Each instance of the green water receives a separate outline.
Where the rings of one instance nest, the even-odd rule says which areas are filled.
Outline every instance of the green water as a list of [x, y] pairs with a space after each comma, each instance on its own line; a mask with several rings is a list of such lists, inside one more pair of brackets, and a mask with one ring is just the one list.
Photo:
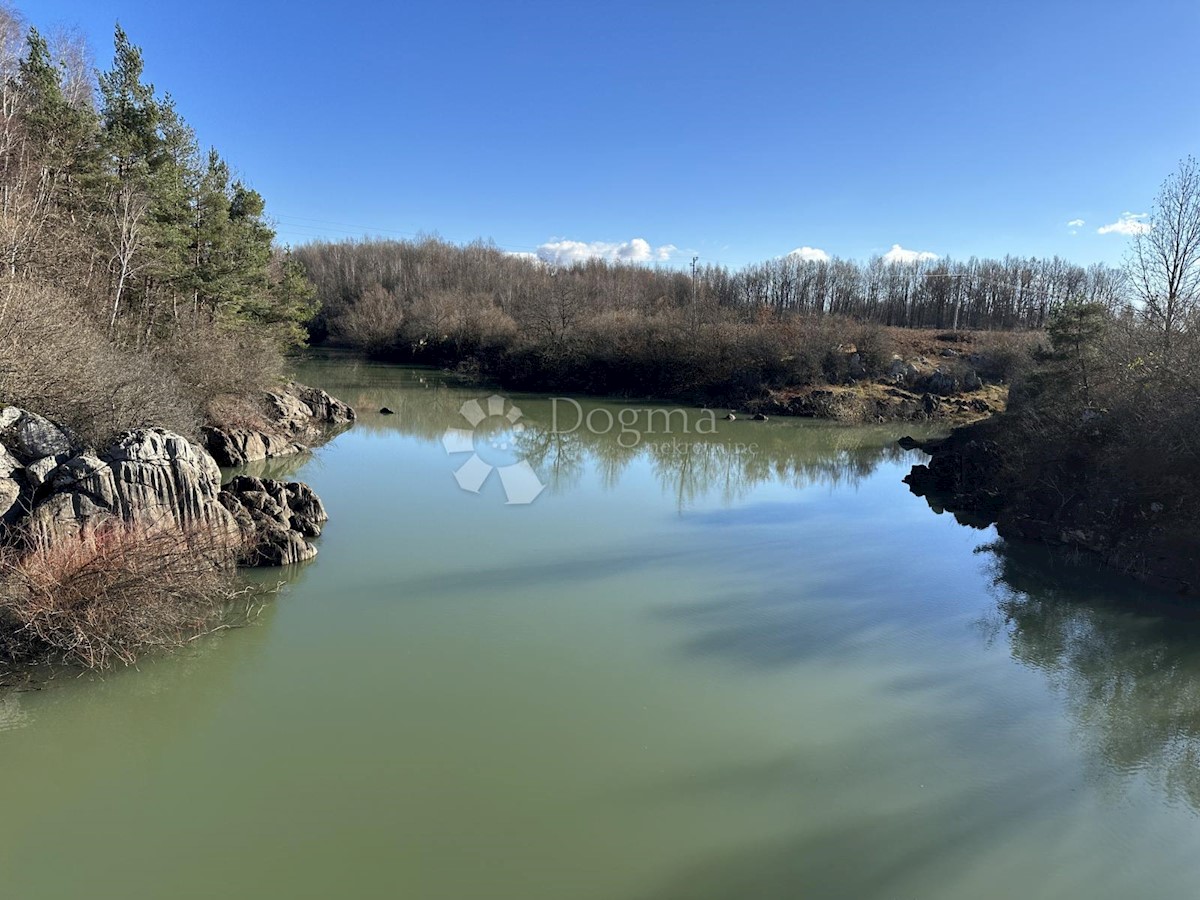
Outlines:
[[696, 434], [705, 414], [691, 410], [686, 435], [644, 435], [636, 447], [609, 434], [547, 434], [552, 405], [544, 398], [516, 397], [524, 432], [480, 425], [480, 455], [499, 467], [526, 457], [544, 489], [531, 504], [508, 504], [495, 471], [476, 494], [461, 489], [452, 475], [470, 453], [446, 453], [445, 430], [468, 427], [459, 406], [488, 392], [450, 384], [438, 374], [329, 358], [305, 364], [300, 374], [359, 407], [361, 422], [311, 457], [284, 465], [322, 494], [332, 518], [315, 562], [284, 575], [289, 584], [251, 627], [212, 636], [179, 653], [101, 677], [60, 677], [40, 690], [0, 693], [0, 896], [7, 898], [499, 898], [589, 900], [753, 900], [765, 898], [1183, 898], [1200, 892], [1200, 634], [1194, 624], [1130, 609], [1116, 588], [1024, 553], [987, 548], [995, 537], [933, 513], [899, 481], [918, 456], [891, 449], [896, 428], [847, 428], [807, 421], [717, 422], [717, 435]]

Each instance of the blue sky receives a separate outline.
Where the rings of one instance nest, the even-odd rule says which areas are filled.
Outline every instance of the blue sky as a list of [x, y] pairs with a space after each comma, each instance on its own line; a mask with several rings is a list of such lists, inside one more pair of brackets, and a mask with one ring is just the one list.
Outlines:
[[[282, 240], [428, 232], [459, 242], [482, 236], [515, 251], [568, 241], [626, 257], [740, 264], [807, 248], [860, 259], [893, 247], [951, 256], [1060, 255], [1082, 262], [1119, 262], [1136, 219], [1103, 235], [1097, 229], [1147, 211], [1158, 185], [1183, 156], [1200, 148], [1200, 5], [1193, 0], [1037, 2], [659, 2], [600, 5], [564, 2], [343, 2], [327, 4], [214, 0], [185, 4], [155, 0], [18, 0], [18, 5], [38, 27], [76, 23], [90, 37], [100, 66], [108, 65], [116, 19], [145, 51], [148, 79], [172, 94], [204, 144], [213, 144], [266, 199]], [[574, 244], [559, 244], [562, 254], [586, 252]]]

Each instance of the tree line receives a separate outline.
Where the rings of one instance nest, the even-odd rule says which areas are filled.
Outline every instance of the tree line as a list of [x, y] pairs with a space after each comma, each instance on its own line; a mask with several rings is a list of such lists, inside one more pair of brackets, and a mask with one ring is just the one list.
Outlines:
[[215, 397], [259, 387], [278, 364], [280, 351], [306, 339], [303, 323], [315, 312], [314, 293], [296, 259], [276, 248], [262, 197], [239, 178], [215, 149], [203, 149], [171, 97], [146, 81], [142, 53], [119, 26], [115, 29], [112, 65], [97, 74], [90, 68], [90, 50], [75, 36], [47, 38], [10, 7], [0, 7], [0, 335], [0, 402], [21, 403], [91, 428], [101, 407], [110, 410], [105, 427], [116, 428], [151, 422], [192, 431]]
[[652, 314], [667, 309], [679, 310], [700, 322], [751, 319], [767, 311], [780, 315], [834, 315], [896, 327], [1007, 330], [1044, 328], [1054, 310], [1068, 300], [1084, 299], [1113, 309], [1121, 305], [1126, 283], [1122, 270], [1098, 264], [1087, 268], [1053, 257], [889, 262], [877, 256], [865, 264], [843, 259], [805, 260], [792, 255], [735, 269], [714, 265], [698, 266], [695, 276], [676, 270], [593, 260], [560, 267], [506, 252], [482, 242], [460, 247], [434, 238], [416, 241], [366, 239], [334, 242], [314, 241], [296, 250], [323, 303], [315, 336], [373, 341], [387, 340], [388, 323], [407, 317], [420, 321], [454, 316], [463, 296], [524, 328], [567, 331], [580, 317], [610, 314]]

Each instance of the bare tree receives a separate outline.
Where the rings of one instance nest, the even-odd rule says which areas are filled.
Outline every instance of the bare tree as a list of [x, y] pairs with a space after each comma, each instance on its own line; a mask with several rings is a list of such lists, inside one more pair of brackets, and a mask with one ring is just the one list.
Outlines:
[[110, 329], [116, 325], [123, 294], [128, 282], [142, 266], [139, 260], [143, 242], [143, 225], [148, 206], [148, 200], [131, 185], [126, 184], [114, 191], [109, 205], [112, 216], [110, 242], [117, 279], [114, 291], [110, 323]]
[[1155, 202], [1152, 214], [1144, 229], [1135, 235], [1127, 265], [1132, 292], [1147, 323], [1160, 334], [1159, 345], [1164, 365], [1169, 364], [1176, 338], [1196, 309], [1200, 290], [1200, 169], [1194, 156], [1180, 162], [1179, 169], [1164, 181]]

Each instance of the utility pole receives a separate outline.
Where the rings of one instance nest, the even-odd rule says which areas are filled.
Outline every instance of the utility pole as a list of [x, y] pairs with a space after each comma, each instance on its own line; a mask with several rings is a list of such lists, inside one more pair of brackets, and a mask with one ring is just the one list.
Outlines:
[[691, 309], [692, 327], [694, 332], [698, 327], [698, 318], [696, 305], [697, 293], [696, 270], [697, 264], [699, 257], [694, 255], [691, 261], [691, 272], [692, 288]]

